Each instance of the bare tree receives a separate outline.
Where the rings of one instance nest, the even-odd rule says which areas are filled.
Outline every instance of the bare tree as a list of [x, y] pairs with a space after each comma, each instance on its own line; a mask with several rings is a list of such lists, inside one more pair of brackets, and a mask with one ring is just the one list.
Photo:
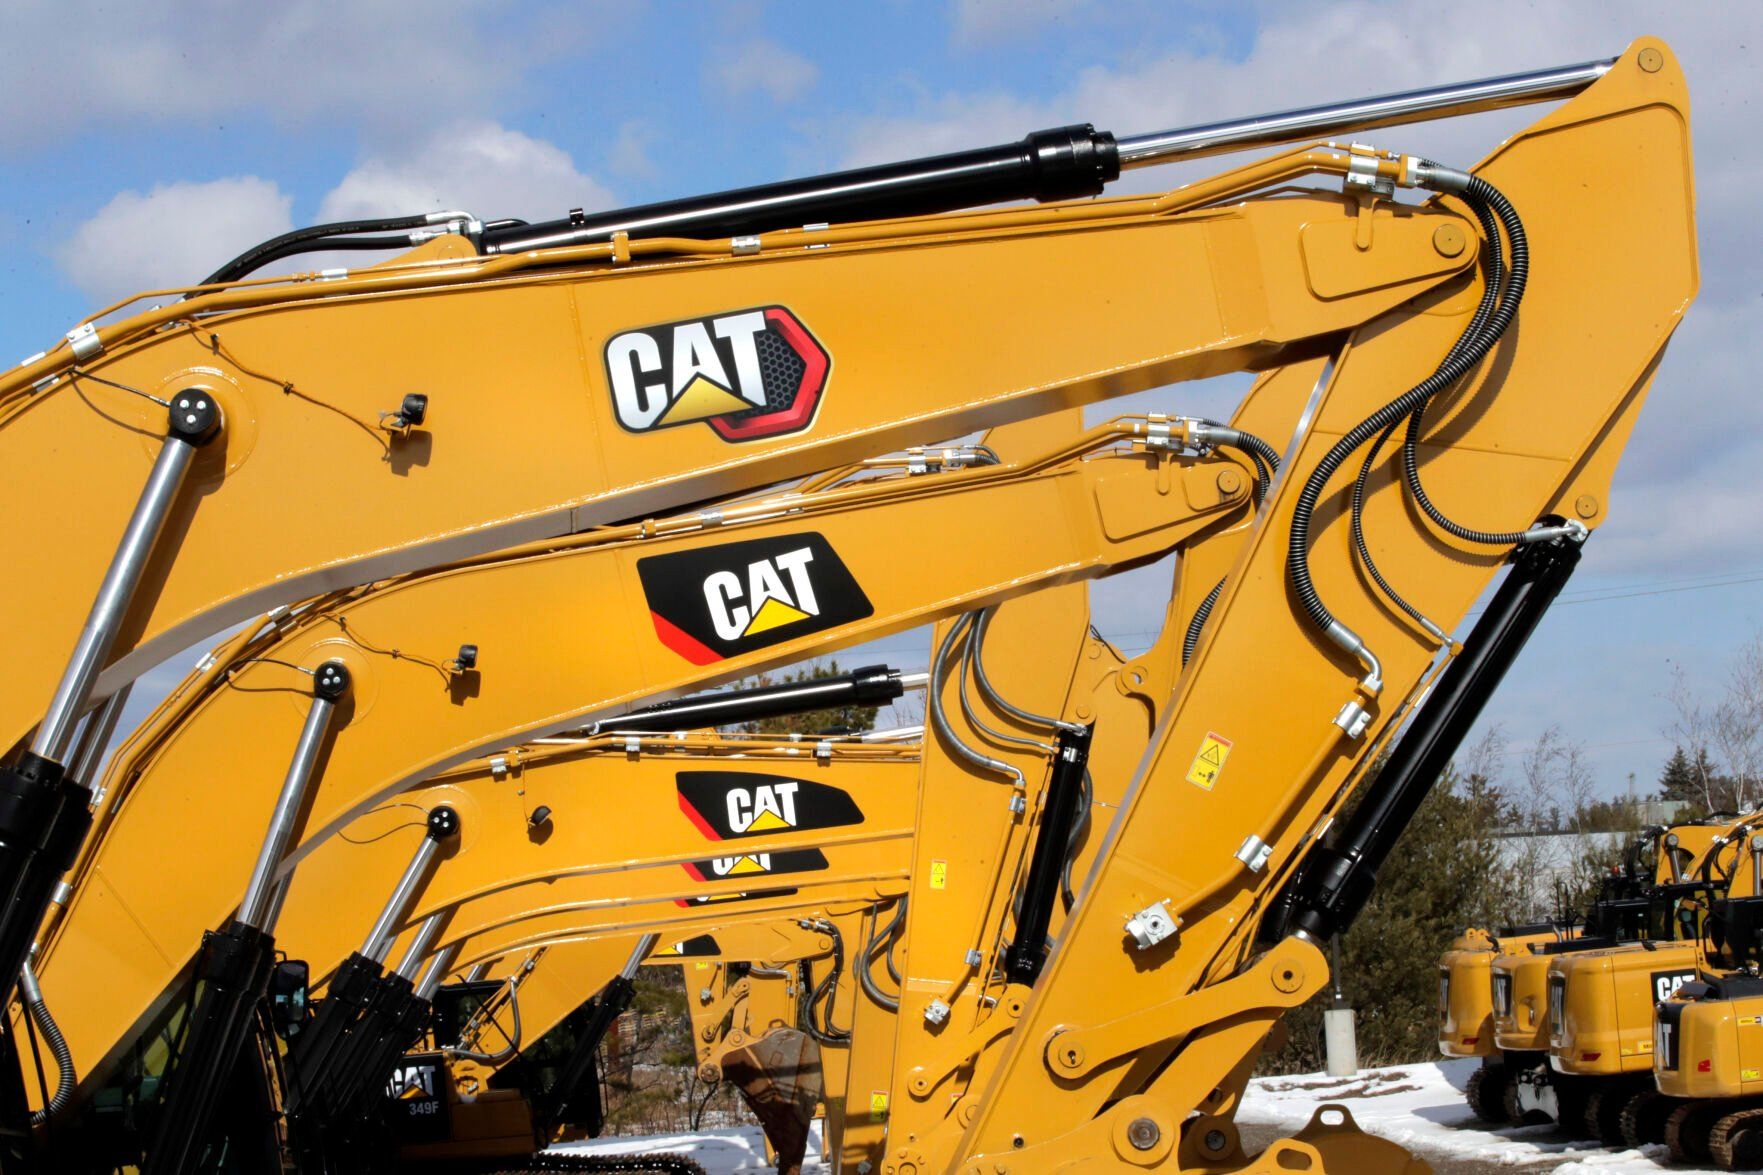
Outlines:
[[1711, 811], [1721, 806], [1716, 801], [1716, 784], [1711, 756], [1716, 720], [1711, 710], [1696, 694], [1683, 667], [1673, 666], [1670, 688], [1665, 695], [1673, 710], [1673, 718], [1664, 730], [1665, 736], [1684, 748], [1694, 768], [1706, 808]]
[[1733, 807], [1743, 811], [1759, 799], [1759, 778], [1763, 773], [1763, 634], [1755, 634], [1738, 652], [1729, 668], [1720, 700], [1714, 706], [1714, 741], [1716, 750], [1732, 780]]

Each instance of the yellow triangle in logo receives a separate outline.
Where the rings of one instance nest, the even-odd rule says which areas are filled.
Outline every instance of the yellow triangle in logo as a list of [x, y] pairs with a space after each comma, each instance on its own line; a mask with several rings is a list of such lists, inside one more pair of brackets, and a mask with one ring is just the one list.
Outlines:
[[775, 813], [770, 811], [765, 811], [755, 816], [744, 831], [749, 833], [782, 829], [787, 830], [793, 827]]
[[682, 954], [680, 948], [681, 944], [676, 944], [654, 951], [652, 957], [661, 957], [678, 956]]
[[699, 374], [686, 387], [679, 396], [667, 409], [656, 424], [660, 425], [673, 425], [749, 409], [755, 407]]
[[764, 873], [766, 870], [754, 856], [742, 856], [728, 871], [728, 875], [736, 875], [758, 873]]
[[810, 618], [808, 614], [775, 598], [767, 598], [742, 634], [749, 636]]

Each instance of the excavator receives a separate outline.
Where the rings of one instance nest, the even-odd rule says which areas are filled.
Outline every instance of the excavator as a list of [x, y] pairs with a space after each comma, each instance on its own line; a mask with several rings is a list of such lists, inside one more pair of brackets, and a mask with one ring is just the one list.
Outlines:
[[[995, 867], [1024, 846], [1023, 811], [1043, 812], [1035, 845], [1066, 846], [1062, 862], [1034, 870], [1048, 879], [1045, 914], [1014, 912], [1014, 917], [1045, 923], [1055, 932], [1069, 901], [1070, 877], [1087, 865], [1089, 809], [1117, 804], [1118, 793], [1072, 769], [1042, 777], [1033, 770], [1036, 753], [1026, 739], [1007, 752], [1030, 769], [1000, 804], [998, 783], [966, 772], [965, 739], [998, 738], [1023, 704], [1087, 716], [1105, 733], [1091, 744], [1086, 767], [1104, 781], [1141, 752], [1151, 726], [1147, 705], [1121, 687], [1128, 662], [1092, 631], [1081, 583], [1035, 592], [952, 628], [954, 656], [940, 656], [927, 703], [933, 726], [944, 734], [925, 748], [916, 854], [935, 881], [926, 896], [937, 922], [982, 943], [958, 955], [979, 993], [992, 962], [969, 963], [970, 950], [991, 956], [1018, 946], [974, 921], [1004, 918], [1021, 870]], [[970, 1056], [950, 1055], [936, 1082], [926, 1079], [924, 1063], [913, 1066], [909, 1091], [892, 1079], [896, 1051], [943, 1054], [932, 1020], [896, 1022], [901, 997], [882, 991], [863, 964], [897, 943], [905, 954], [905, 934], [913, 926], [900, 903], [884, 928], [872, 911], [867, 930], [833, 932], [831, 939], [795, 948], [833, 974], [801, 985], [825, 996], [811, 1001], [801, 1029], [779, 1024], [786, 1037], [753, 1041], [749, 1013], [732, 1044], [742, 1047], [739, 1085], [787, 1164], [799, 1160], [814, 1103], [846, 1104], [847, 1112], [827, 1114], [829, 1143], [847, 1164], [881, 1163], [880, 1132], [888, 1120], [910, 1132], [921, 1127], [930, 1090], [951, 1075], [963, 1086], [985, 1042], [975, 1043]], [[731, 1025], [734, 1012], [724, 1004], [746, 1000], [754, 981], [748, 972], [700, 1008], [707, 1023]], [[804, 1031], [817, 1047], [807, 1068], [823, 1074], [818, 1086], [800, 1075]], [[603, 970], [574, 986], [594, 991], [622, 956], [610, 949], [601, 962]], [[1141, 675], [1162, 662], [1156, 648], [1134, 661]], [[1065, 827], [1054, 836], [1044, 836], [1056, 801]], [[869, 1095], [849, 1111], [851, 1074]], [[894, 1040], [898, 1028], [915, 1034], [917, 1022], [926, 1024], [933, 1035]], [[760, 1063], [760, 1055], [776, 1057], [781, 1046], [788, 1064]], [[763, 966], [775, 973], [780, 957], [775, 946]], [[701, 1060], [715, 1071], [722, 1064], [708, 1051]], [[996, 832], [978, 813], [995, 810]], [[938, 647], [947, 650], [952, 632], [943, 632]], [[949, 1002], [965, 1007], [957, 987]], [[1182, 640], [1158, 642], [1179, 651]]]
[[1686, 981], [1658, 994], [1653, 1008], [1651, 1061], [1657, 1092], [1655, 1112], [1663, 1116], [1663, 1135], [1674, 1161], [1713, 1162], [1725, 1170], [1753, 1170], [1763, 1166], [1763, 1090], [1756, 1050], [1756, 1026], [1763, 1021], [1762, 945], [1758, 933], [1758, 913], [1763, 903], [1763, 833], [1753, 830], [1745, 840], [1735, 842], [1730, 891], [1712, 901], [1696, 941], [1697, 957]]
[[[21, 982], [4, 1049], [8, 1167], [57, 1169], [117, 1057], [154, 1053], [164, 1067], [119, 1164], [153, 1172], [280, 1164], [285, 1096], [270, 1015], [302, 888], [332, 886], [350, 828], [456, 766], [561, 733], [690, 727], [684, 695], [925, 623], [941, 623], [933, 679], [998, 602], [1195, 549], [1171, 597], [1187, 656], [1120, 675], [1156, 715], [1054, 937], [1048, 934], [1067, 851], [1089, 721], [1026, 708], [1012, 717], [1048, 782], [1032, 836], [1013, 834], [978, 942], [935, 913], [938, 870], [912, 867], [900, 1022], [926, 1025], [891, 1080], [930, 1084], [918, 1130], [889, 1115], [885, 1173], [1060, 1168], [1406, 1170], [1413, 1160], [1327, 1108], [1298, 1136], [1245, 1155], [1230, 1116], [1279, 1016], [1327, 982], [1321, 943], [1353, 921], [1408, 821], [1608, 514], [1609, 481], [1666, 344], [1697, 288], [1686, 87], [1667, 46], [1644, 39], [1610, 60], [1135, 138], [1071, 126], [998, 148], [541, 225], [446, 215], [320, 226], [263, 244], [195, 286], [152, 292], [145, 308], [101, 314], [0, 379], [0, 454], [35, 493], [5, 497], [8, 532], [58, 558], [13, 580], [24, 667], [0, 687], [17, 749], [0, 783], [0, 974]], [[456, 891], [469, 918], [414, 888], [387, 925], [402, 956], [350, 1071], [389, 1074], [403, 1025], [498, 926], [571, 916], [519, 862], [534, 810], [508, 804], [475, 823], [423, 807], [423, 844], [486, 864]], [[993, 451], [930, 445], [1105, 398], [1237, 369], [1260, 377], [1229, 422], [1156, 413]], [[1542, 101], [1561, 103], [1467, 169], [1364, 144], [1356, 136], [1417, 120]], [[158, 659], [252, 616], [127, 744], [97, 773], [129, 680]], [[1123, 168], [1305, 143], [1159, 195], [1096, 198]], [[381, 266], [260, 279], [257, 267], [301, 252], [414, 244]], [[71, 1066], [60, 1106], [23, 1080], [33, 1029], [60, 1021], [44, 1051]], [[1014, 800], [1021, 767], [937, 730], [945, 749]], [[839, 687], [870, 698], [904, 688], [882, 671]], [[932, 533], [950, 554], [903, 562]], [[722, 717], [783, 703], [744, 695]], [[891, 459], [882, 477], [841, 471]]]
[[1575, 931], [1514, 941], [1485, 963], [1490, 996], [1492, 1054], [1471, 1076], [1465, 1097], [1483, 1121], [1555, 1122], [1572, 1131], [1582, 1128], [1592, 1083], [1566, 1079], [1552, 1059], [1553, 1032], [1550, 978], [1554, 961], [1565, 955], [1649, 939], [1655, 932], [1669, 939], [1674, 933], [1668, 916], [1659, 927], [1652, 926], [1656, 895], [1686, 882], [1710, 851], [1720, 845], [1725, 822], [1645, 828], [1626, 845], [1621, 862], [1600, 884]]
[[1510, 1082], [1503, 1051], [1495, 1044], [1493, 990], [1491, 966], [1496, 957], [1523, 954], [1536, 947], [1567, 940], [1579, 928], [1548, 923], [1505, 926], [1494, 931], [1478, 927], [1466, 928], [1439, 958], [1439, 1023], [1437, 1041], [1441, 1055], [1454, 1058], [1476, 1058], [1483, 1064], [1471, 1074], [1465, 1093], [1470, 1106], [1480, 1120], [1497, 1125], [1513, 1119], [1504, 1099]]
[[[1592, 945], [1590, 949], [1556, 955], [1548, 965], [1549, 1066], [1559, 1079], [1579, 1087], [1585, 1130], [1607, 1144], [1635, 1146], [1665, 1142], [1667, 1122], [1677, 1103], [1658, 1092], [1653, 1079], [1654, 1006], [1670, 997], [1680, 985], [1698, 979], [1698, 946], [1709, 911], [1719, 902], [1756, 897], [1757, 869], [1748, 867], [1745, 858], [1763, 849], [1746, 848], [1763, 821], [1754, 811], [1736, 820], [1712, 817], [1702, 823], [1719, 829], [1693, 869], [1660, 883], [1647, 895], [1646, 924], [1638, 941]], [[1681, 825], [1672, 832], [1684, 836]]]

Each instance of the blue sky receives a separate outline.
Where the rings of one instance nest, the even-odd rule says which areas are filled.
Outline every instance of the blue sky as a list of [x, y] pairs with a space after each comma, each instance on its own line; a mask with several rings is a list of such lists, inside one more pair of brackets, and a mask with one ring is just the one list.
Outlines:
[[[1594, 543], [1581, 575], [1491, 709], [1517, 754], [1553, 724], [1584, 745], [1602, 790], [1620, 791], [1633, 770], [1646, 787], [1667, 750], [1669, 671], [1679, 665], [1712, 694], [1734, 647], [1763, 629], [1763, 500], [1752, 479], [1763, 458], [1763, 399], [1757, 389], [1763, 233], [1753, 209], [1763, 170], [1753, 122], [1763, 110], [1763, 5], [1623, 2], [1434, 4], [1044, 0], [848, 4], [456, 1], [256, 4], [182, 0], [150, 5], [7, 0], [8, 41], [29, 47], [0, 79], [7, 183], [0, 192], [0, 357], [35, 353], [100, 303], [152, 284], [190, 282], [257, 238], [330, 216], [464, 206], [481, 215], [538, 218], [1017, 138], [1035, 128], [1087, 120], [1122, 134], [1614, 54], [1643, 32], [1667, 36], [1686, 63], [1695, 103], [1704, 289], [1667, 362], [1615, 489], [1612, 520]], [[1380, 144], [1469, 162], [1534, 111], [1379, 133]], [[1163, 588], [1143, 577], [1098, 590], [1099, 626], [1136, 646], [1154, 624]], [[1224, 412], [1240, 384], [1154, 394], [1158, 408]], [[1134, 173], [1133, 186], [1174, 185], [1192, 173]]]

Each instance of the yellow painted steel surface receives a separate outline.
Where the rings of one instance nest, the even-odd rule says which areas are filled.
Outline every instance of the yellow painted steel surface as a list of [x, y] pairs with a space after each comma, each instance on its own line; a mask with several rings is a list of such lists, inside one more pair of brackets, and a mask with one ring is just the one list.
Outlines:
[[[470, 757], [661, 698], [1199, 545], [1171, 600], [1182, 616], [1229, 572], [1196, 656], [1183, 668], [1174, 625], [1148, 656], [1115, 668], [1118, 699], [1093, 710], [1145, 743], [1137, 767], [1096, 783], [1118, 806], [1092, 830], [1073, 908], [1034, 987], [998, 990], [984, 1018], [942, 952], [1003, 938], [1002, 910], [967, 921], [924, 912], [974, 858], [995, 875], [950, 900], [973, 912], [997, 901], [1027, 842], [1020, 829], [963, 812], [965, 856], [916, 860], [902, 830], [898, 874], [864, 859], [869, 885], [839, 916], [914, 891], [900, 1044], [891, 1068], [890, 1130], [940, 1040], [906, 1043], [939, 984], [959, 1005], [933, 1086], [909, 1155], [891, 1143], [881, 1172], [1051, 1170], [1082, 1164], [1207, 1168], [1202, 1139], [1228, 1120], [1251, 1063], [1281, 1014], [1324, 986], [1326, 961], [1304, 938], [1254, 945], [1259, 916], [1442, 665], [1435, 641], [1365, 588], [1353, 559], [1338, 477], [1312, 529], [1310, 566], [1338, 616], [1383, 659], [1381, 692], [1301, 617], [1286, 582], [1288, 538], [1299, 489], [1337, 438], [1429, 373], [1463, 331], [1482, 291], [1473, 248], [1441, 260], [1435, 228], [1477, 235], [1449, 199], [1410, 209], [1309, 192], [1199, 207], [1343, 161], [1341, 151], [1292, 154], [1160, 197], [768, 236], [758, 258], [651, 261], [652, 243], [626, 263], [617, 244], [571, 251], [587, 269], [530, 270], [530, 257], [385, 271], [324, 290], [270, 285], [215, 293], [106, 331], [106, 377], [177, 387], [213, 332], [208, 364], [248, 353], [258, 371], [292, 371], [295, 340], [324, 329], [377, 360], [298, 374], [299, 389], [361, 415], [397, 399], [386, 379], [430, 378], [438, 431], [448, 403], [465, 404], [471, 447], [435, 432], [423, 465], [344, 432], [365, 454], [339, 475], [352, 525], [333, 527], [341, 503], [311, 498], [280, 551], [233, 559], [240, 527], [288, 490], [292, 466], [342, 454], [314, 429], [355, 429], [259, 375], [202, 375], [243, 387], [228, 414], [257, 428], [235, 428], [173, 526], [182, 543], [129, 623], [135, 663], [277, 582], [296, 594], [518, 538], [631, 518], [1018, 415], [1238, 367], [1272, 368], [1239, 414], [1286, 447], [1280, 479], [1251, 522], [1248, 464], [1225, 456], [1171, 457], [1144, 422], [990, 468], [721, 505], [721, 513], [602, 529], [326, 597], [267, 631], [234, 640], [118, 755], [71, 901], [45, 938], [44, 989], [86, 1025], [85, 1057], [119, 1038], [237, 900], [305, 705], [296, 667], [342, 658], [355, 677], [289, 868], [335, 885], [339, 833]], [[1506, 528], [1554, 514], [1602, 524], [1611, 475], [1665, 345], [1697, 287], [1686, 93], [1668, 49], [1638, 41], [1599, 83], [1504, 144], [1475, 170], [1511, 197], [1530, 231], [1532, 274], [1518, 328], [1430, 414], [1420, 449], [1431, 497], [1450, 515]], [[605, 331], [709, 310], [786, 301], [832, 353], [832, 390], [805, 434], [732, 451], [696, 426], [644, 436], [613, 427], [594, 357]], [[642, 560], [812, 532], [829, 541], [870, 611], [783, 639], [711, 659], [669, 633]], [[512, 885], [487, 870], [462, 886], [460, 966], [538, 945], [687, 924], [637, 907], [607, 918], [589, 880], [534, 870]], [[1388, 449], [1370, 474], [1364, 527], [1382, 568], [1421, 611], [1454, 630], [1506, 557], [1427, 527], [1396, 488], [1399, 455]], [[44, 437], [91, 434], [91, 469], [145, 462], [136, 433], [90, 421], [92, 389], [73, 380], [30, 398], [23, 390], [61, 361], [53, 356], [0, 381], [0, 453], [45, 485]], [[508, 389], [443, 344], [417, 357], [378, 352], [382, 338], [481, 338], [523, 317], [539, 323], [512, 378], [543, 387], [516, 437], [473, 410], [507, 410]], [[66, 604], [103, 561], [85, 552], [41, 598], [6, 603], [46, 615], [31, 664], [55, 664], [82, 610]], [[131, 494], [96, 475], [65, 499], [86, 525], [119, 525]], [[1149, 951], [1133, 950], [1124, 920], [1161, 903], [1179, 932]], [[1047, 661], [1084, 668], [1088, 638], [1054, 624], [1035, 635]], [[1, 703], [22, 733], [52, 680], [25, 674]], [[744, 914], [779, 916], [826, 897], [805, 888], [788, 898], [748, 894]], [[521, 468], [467, 511], [487, 452]], [[57, 510], [7, 519], [27, 544], [68, 525]], [[1260, 1156], [1253, 1170], [1319, 1160], [1317, 1149], [1287, 1140]], [[464, 642], [481, 647], [480, 669], [461, 676], [440, 663]], [[1363, 738], [1346, 738], [1334, 719], [1349, 699], [1367, 709]], [[630, 870], [623, 889], [659, 904], [678, 894]], [[592, 438], [592, 451], [545, 452], [553, 436]], [[156, 322], [212, 313], [196, 328], [147, 333]], [[444, 329], [463, 304], [477, 310], [469, 333]], [[933, 533], [950, 557], [907, 559]], [[1068, 716], [1058, 693], [1031, 706]], [[510, 833], [496, 852], [530, 850]]]
[[[997, 1162], [1044, 1170], [1083, 1156], [1130, 1157], [1125, 1125], [1145, 1117], [1169, 1140], [1270, 1024], [1286, 985], [1314, 991], [1326, 970], [1319, 952], [1293, 947], [1271, 974], [1243, 971], [1256, 915], [1423, 680], [1434, 650], [1368, 597], [1341, 588], [1354, 580], [1344, 519], [1325, 527], [1312, 546], [1317, 583], [1332, 585], [1338, 613], [1383, 659], [1385, 683], [1364, 742], [1348, 743], [1332, 725], [1356, 671], [1296, 618], [1285, 589], [1286, 529], [1299, 485], [1335, 438], [1424, 375], [1448, 348], [1473, 304], [1469, 291], [1351, 340], [1325, 387], [1316, 429], [1299, 444], [1221, 599], [1224, 620], [1184, 674], [1076, 910], [960, 1143], [931, 1160], [977, 1173]], [[1520, 207], [1536, 247], [1521, 329], [1432, 423], [1426, 462], [1432, 495], [1449, 514], [1518, 524], [1607, 495], [1608, 478], [1663, 347], [1696, 287], [1686, 104], [1681, 78], [1662, 45], [1635, 45], [1600, 83], [1509, 141], [1477, 169]], [[1453, 627], [1492, 576], [1498, 556], [1477, 553], [1414, 526], [1388, 482], [1390, 457], [1373, 482], [1365, 530], [1381, 538], [1378, 556], [1420, 610]], [[1122, 944], [1122, 920], [1160, 900], [1183, 922], [1178, 942], [1148, 956]], [[1236, 741], [1227, 769], [1210, 791], [1182, 782], [1209, 731]], [[1250, 834], [1272, 847], [1271, 866], [1253, 874], [1234, 855]], [[1624, 182], [1584, 183], [1618, 154], [1642, 168], [1623, 167]], [[1193, 1010], [1215, 992], [1219, 1006], [1197, 1021]], [[1207, 1038], [1235, 1034], [1230, 1048], [1199, 1048]], [[1636, 63], [1642, 47], [1663, 60], [1657, 70]], [[1280, 699], [1279, 722], [1266, 721], [1267, 698]], [[1266, 1008], [1259, 1030], [1243, 1024]]]
[[[1429, 242], [1443, 223], [1475, 236], [1456, 211], [1381, 209], [1370, 255], [1330, 228], [1351, 225], [1339, 197], [1318, 194], [1183, 210], [1310, 170], [1344, 171], [1346, 153], [1318, 148], [1156, 198], [909, 221], [863, 233], [787, 234], [756, 257], [694, 242], [695, 256], [613, 261], [611, 246], [366, 270], [342, 281], [259, 285], [201, 295], [105, 328], [106, 354], [78, 369], [162, 397], [195, 387], [213, 393], [227, 420], [223, 436], [201, 455], [114, 656], [108, 687], [210, 634], [279, 603], [528, 541], [640, 517], [1023, 416], [1281, 358], [1289, 347], [1364, 323], [1474, 263], [1474, 249], [1443, 257]], [[34, 618], [10, 633], [20, 671], [0, 686], [7, 745], [41, 716], [111, 552], [103, 541], [66, 545], [66, 534], [120, 535], [164, 430], [162, 407], [69, 372], [66, 346], [0, 378], [0, 460], [31, 493], [0, 502], [0, 529], [22, 548], [59, 551], [53, 574], [13, 577], [2, 601], [6, 615]], [[632, 433], [616, 423], [602, 352], [609, 338], [629, 328], [743, 307], [785, 305], [831, 356], [828, 383], [811, 426], [800, 433], [729, 444], [705, 426]], [[429, 420], [409, 438], [390, 439], [373, 422], [412, 391], [430, 396]], [[57, 371], [62, 381], [39, 393], [31, 385]], [[255, 541], [273, 519], [275, 542]]]

